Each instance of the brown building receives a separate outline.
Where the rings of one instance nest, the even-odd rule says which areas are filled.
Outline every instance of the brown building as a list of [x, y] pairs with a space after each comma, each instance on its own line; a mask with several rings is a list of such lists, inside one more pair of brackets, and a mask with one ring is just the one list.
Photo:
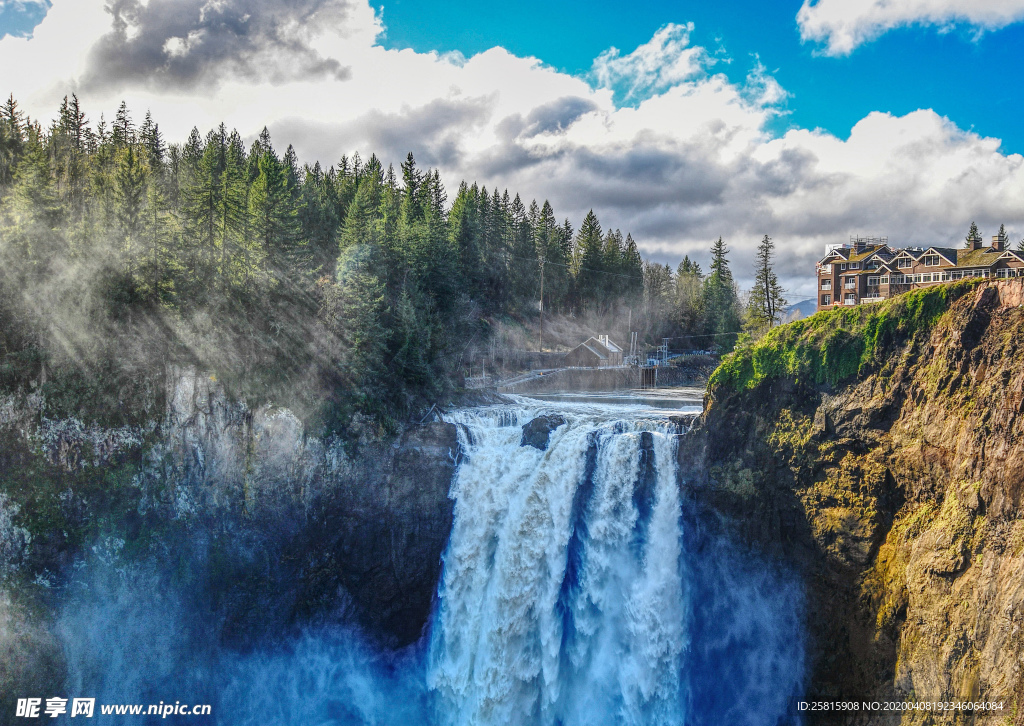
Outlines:
[[935, 247], [891, 248], [886, 238], [852, 238], [849, 244], [831, 245], [826, 254], [817, 264], [817, 311], [835, 307], [880, 301], [909, 290], [971, 277], [992, 278], [1024, 277], [1024, 252], [1007, 250], [1007, 237], [997, 235], [992, 238], [991, 246], [983, 247], [981, 238], [974, 238], [965, 248]]
[[623, 365], [623, 350], [613, 342], [606, 335], [602, 335], [597, 338], [592, 337], [566, 354], [564, 360], [564, 365], [570, 367], [594, 367], [617, 366]]

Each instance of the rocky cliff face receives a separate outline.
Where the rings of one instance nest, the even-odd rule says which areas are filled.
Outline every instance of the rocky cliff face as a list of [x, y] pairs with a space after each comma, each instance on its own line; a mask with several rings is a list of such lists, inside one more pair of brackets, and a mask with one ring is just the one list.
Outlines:
[[[897, 304], [907, 307], [844, 312], [825, 321], [822, 348], [841, 337], [876, 335], [880, 343], [846, 378], [832, 383], [792, 372], [812, 369], [776, 361], [807, 356], [817, 343], [811, 322], [800, 333], [802, 340], [776, 338], [737, 356], [769, 373], [740, 388], [721, 382], [711, 387], [706, 414], [679, 454], [699, 464], [685, 476], [684, 487], [725, 525], [741, 532], [748, 540], [798, 565], [806, 576], [813, 647], [808, 700], [1003, 701], [1005, 710], [977, 714], [962, 712], [858, 715], [852, 722], [1012, 724], [1024, 721], [1024, 521], [1020, 516], [1024, 474], [1024, 281], [993, 282], [967, 290], [930, 324], [910, 329], [908, 311], [929, 304], [924, 295]], [[886, 338], [878, 333], [894, 313], [905, 316]]]
[[415, 640], [427, 621], [452, 520], [453, 504], [447, 495], [460, 451], [455, 426], [440, 421], [408, 426], [388, 441], [370, 433], [355, 443], [309, 436], [291, 411], [267, 405], [254, 410], [229, 398], [215, 378], [189, 367], [170, 367], [166, 375], [165, 416], [144, 427], [109, 430], [72, 421], [47, 419], [39, 397], [12, 397], [0, 402], [4, 486], [28, 492], [25, 501], [13, 501], [0, 488], [0, 549], [8, 582], [61, 581], [61, 572], [86, 555], [96, 536], [113, 537], [146, 556], [168, 551], [179, 559], [172, 567], [204, 570], [188, 576], [205, 578], [214, 606], [223, 610], [226, 637], [238, 637], [263, 623], [353, 616], [384, 642], [398, 646]]

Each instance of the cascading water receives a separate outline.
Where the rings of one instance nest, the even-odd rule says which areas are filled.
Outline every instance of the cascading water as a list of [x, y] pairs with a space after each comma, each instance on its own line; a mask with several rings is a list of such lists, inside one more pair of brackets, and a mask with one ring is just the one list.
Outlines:
[[[519, 399], [514, 404], [458, 411], [446, 417], [459, 427], [463, 455], [452, 489], [456, 512], [434, 616], [424, 641], [396, 655], [379, 651], [352, 626], [318, 626], [243, 653], [218, 644], [218, 624], [201, 598], [173, 590], [170, 574], [95, 558], [64, 610], [59, 630], [74, 692], [110, 702], [185, 696], [214, 705], [213, 717], [187, 723], [254, 724], [435, 724], [439, 726], [668, 726], [686, 724], [771, 726], [800, 722], [794, 705], [803, 693], [802, 593], [794, 578], [752, 554], [733, 547], [680, 492], [677, 457], [679, 425], [666, 415], [637, 407], [555, 404]], [[551, 432], [545, 450], [522, 445], [523, 425], [543, 414], [559, 414], [566, 420]], [[140, 642], [152, 645], [152, 658], [140, 660]]]
[[[793, 709], [803, 673], [798, 589], [761, 571], [745, 574], [740, 557], [722, 543], [708, 547], [682, 503], [677, 474], [677, 423], [619, 407], [561, 407], [565, 422], [551, 433], [546, 451], [521, 445], [522, 424], [547, 411], [528, 405], [462, 411], [450, 417], [461, 430], [465, 455], [452, 490], [456, 512], [431, 639], [427, 683], [436, 695], [439, 721], [453, 725], [490, 724], [571, 725], [596, 724], [775, 723], [796, 720]], [[718, 577], [721, 593], [709, 579]]]

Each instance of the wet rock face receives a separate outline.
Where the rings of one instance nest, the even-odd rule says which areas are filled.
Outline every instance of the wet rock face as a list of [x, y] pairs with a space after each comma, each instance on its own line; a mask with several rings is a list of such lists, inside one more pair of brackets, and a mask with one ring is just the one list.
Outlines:
[[428, 620], [441, 570], [441, 557], [447, 544], [452, 525], [454, 501], [447, 497], [460, 454], [456, 426], [445, 422], [435, 422], [410, 428], [400, 438], [389, 466], [385, 464], [382, 479], [377, 483], [366, 482], [366, 489], [338, 499], [328, 521], [333, 555], [344, 586], [356, 602], [361, 620], [385, 641], [398, 647], [419, 639]]
[[534, 419], [523, 426], [523, 434], [520, 446], [532, 446], [537, 449], [543, 451], [547, 449], [551, 432], [566, 422], [562, 416], [555, 414], [548, 414]]
[[[808, 700], [889, 699], [1003, 701], [1006, 705], [1024, 700], [1024, 575], [1024, 521], [1019, 515], [1024, 489], [1024, 282], [1017, 280], [985, 285], [954, 302], [927, 336], [893, 343], [885, 356], [840, 386], [816, 386], [778, 378], [744, 391], [715, 389], [702, 421], [680, 447], [680, 459], [697, 463], [683, 474], [686, 491], [754, 542], [797, 566], [806, 576], [810, 636]], [[976, 723], [995, 726], [1013, 721], [1006, 711], [978, 714]], [[935, 717], [935, 723], [961, 723], [951, 712]], [[891, 723], [920, 723], [909, 713]]]

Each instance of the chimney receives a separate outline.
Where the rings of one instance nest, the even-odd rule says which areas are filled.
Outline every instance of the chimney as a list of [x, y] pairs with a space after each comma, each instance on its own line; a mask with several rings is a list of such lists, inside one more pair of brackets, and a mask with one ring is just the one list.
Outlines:
[[992, 237], [992, 249], [995, 251], [1001, 252], [1005, 250], [1006, 237], [1003, 233]]
[[982, 236], [978, 235], [970, 239], [970, 250], [977, 250], [982, 248], [983, 243]]

